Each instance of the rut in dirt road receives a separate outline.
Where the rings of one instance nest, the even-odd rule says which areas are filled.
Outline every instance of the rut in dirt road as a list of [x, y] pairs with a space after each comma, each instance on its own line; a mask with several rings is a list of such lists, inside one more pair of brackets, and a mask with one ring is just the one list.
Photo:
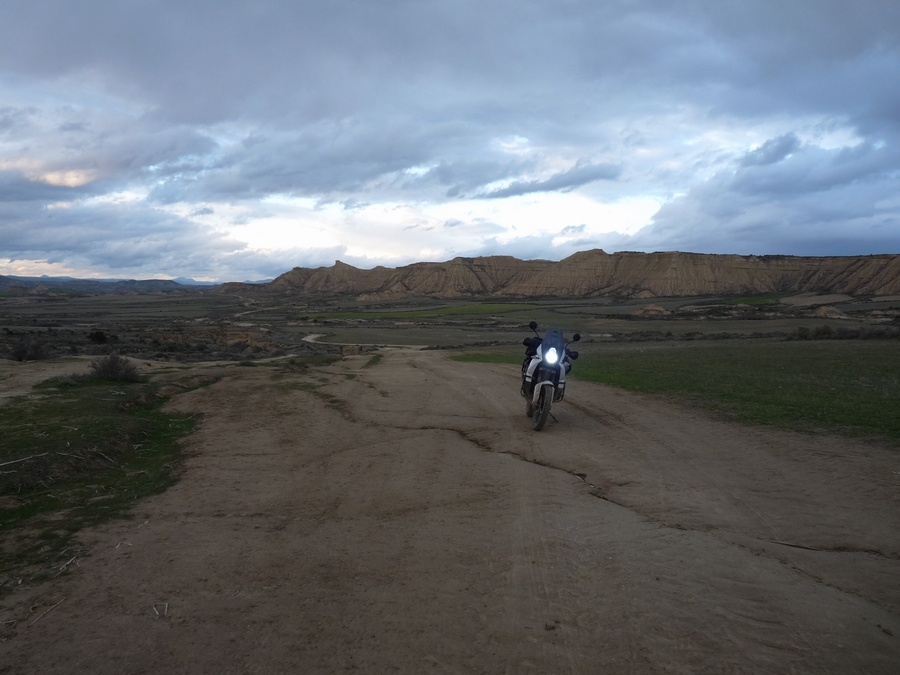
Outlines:
[[[0, 647], [0, 662], [11, 672], [306, 672], [489, 672], [526, 673], [783, 672], [893, 673], [900, 654], [898, 507], [895, 450], [860, 443], [745, 427], [658, 400], [575, 381], [544, 432], [532, 433], [518, 389], [516, 367], [454, 363], [438, 353], [392, 350], [373, 368], [361, 357], [303, 374], [246, 368], [208, 388], [178, 396], [173, 406], [205, 415], [200, 430], [186, 442], [190, 457], [179, 485], [139, 505], [134, 522], [115, 523], [87, 534], [96, 551], [79, 568], [44, 588], [12, 597], [2, 619], [19, 619], [68, 598], [32, 628], [21, 622]], [[157, 620], [151, 607], [167, 601], [170, 615]]]

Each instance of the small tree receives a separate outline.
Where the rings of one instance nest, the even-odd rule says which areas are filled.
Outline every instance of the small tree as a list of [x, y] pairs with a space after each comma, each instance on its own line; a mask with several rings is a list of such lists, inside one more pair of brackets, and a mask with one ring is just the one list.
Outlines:
[[127, 359], [116, 354], [109, 355], [93, 360], [90, 365], [94, 377], [105, 380], [115, 381], [136, 382], [139, 378], [139, 373], [135, 364]]

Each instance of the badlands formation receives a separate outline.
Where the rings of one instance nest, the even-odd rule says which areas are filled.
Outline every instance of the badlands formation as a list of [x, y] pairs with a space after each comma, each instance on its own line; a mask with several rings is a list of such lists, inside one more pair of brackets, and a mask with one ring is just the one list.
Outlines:
[[363, 300], [390, 300], [414, 297], [460, 298], [468, 297], [589, 296], [614, 296], [639, 298], [780, 292], [821, 292], [857, 295], [900, 295], [900, 255], [879, 255], [848, 257], [745, 256], [671, 252], [651, 253], [623, 252], [611, 254], [596, 249], [577, 253], [558, 262], [542, 260], [521, 260], [507, 256], [461, 258], [439, 263], [418, 263], [393, 269], [379, 266], [372, 269], [359, 269], [338, 261], [333, 266], [314, 269], [297, 267], [264, 285], [225, 284], [221, 291], [246, 293], [277, 292], [304, 294], [352, 294]]

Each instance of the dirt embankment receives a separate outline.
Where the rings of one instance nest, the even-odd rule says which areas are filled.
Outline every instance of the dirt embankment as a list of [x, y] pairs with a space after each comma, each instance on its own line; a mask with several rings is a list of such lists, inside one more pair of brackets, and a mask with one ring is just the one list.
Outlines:
[[178, 396], [171, 406], [205, 413], [200, 430], [187, 440], [188, 459], [183, 479], [172, 490], [139, 504], [133, 521], [113, 523], [85, 535], [95, 551], [47, 586], [12, 593], [4, 603], [0, 671], [11, 673], [292, 672], [681, 673], [762, 672], [894, 673], [900, 658], [900, 479], [896, 448], [740, 426], [648, 397], [575, 381], [545, 432], [535, 434], [524, 416], [515, 367], [455, 363], [434, 352], [393, 351], [372, 368], [364, 356], [302, 375], [248, 367], [210, 387]]

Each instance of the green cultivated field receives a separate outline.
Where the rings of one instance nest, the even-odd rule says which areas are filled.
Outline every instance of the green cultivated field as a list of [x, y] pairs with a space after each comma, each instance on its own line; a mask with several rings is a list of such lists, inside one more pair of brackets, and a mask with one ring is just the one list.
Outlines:
[[[810, 341], [731, 340], [717, 341], [671, 342], [647, 345], [611, 345], [583, 355], [574, 365], [571, 377], [608, 384], [640, 392], [670, 395], [679, 400], [708, 407], [749, 422], [773, 424], [801, 430], [836, 431], [852, 435], [881, 436], [900, 443], [900, 344], [895, 340], [832, 340]], [[520, 364], [523, 357], [504, 350], [457, 355], [457, 360]]]

